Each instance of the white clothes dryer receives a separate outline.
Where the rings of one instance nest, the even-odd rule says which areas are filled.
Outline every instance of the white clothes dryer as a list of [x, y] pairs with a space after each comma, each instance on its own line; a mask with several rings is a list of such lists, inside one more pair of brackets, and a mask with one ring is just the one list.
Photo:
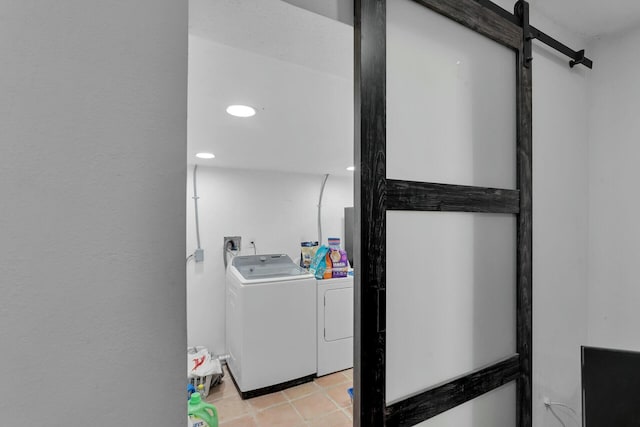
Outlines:
[[317, 375], [321, 376], [353, 367], [354, 300], [353, 287], [353, 275], [343, 278], [317, 280], [317, 311], [318, 315], [317, 330]]

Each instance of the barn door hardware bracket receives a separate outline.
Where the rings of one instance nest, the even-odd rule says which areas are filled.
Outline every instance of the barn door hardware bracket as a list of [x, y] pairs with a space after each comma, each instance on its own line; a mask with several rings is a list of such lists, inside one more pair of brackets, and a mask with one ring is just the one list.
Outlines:
[[592, 70], [593, 64], [592, 60], [586, 57], [584, 50], [576, 51], [529, 24], [529, 5], [527, 1], [523, 0], [518, 0], [515, 5], [513, 14], [492, 2], [491, 0], [475, 0], [477, 3], [519, 26], [523, 29], [524, 52], [525, 58], [525, 65], [529, 67], [532, 59], [531, 50], [531, 41], [535, 39], [539, 41], [570, 58], [569, 66], [573, 68], [576, 65], [580, 64]]
[[577, 52], [577, 56], [575, 59], [575, 60], [570, 61], [570, 66], [572, 69], [575, 65], [582, 64], [584, 63], [586, 59], [585, 56], [585, 51], [584, 49]]
[[523, 0], [519, 0], [514, 7], [514, 15], [520, 18], [520, 22], [523, 32], [523, 46], [524, 64], [526, 68], [529, 68], [533, 59], [532, 54], [532, 41], [533, 37], [531, 34], [531, 28], [529, 22], [529, 3]]

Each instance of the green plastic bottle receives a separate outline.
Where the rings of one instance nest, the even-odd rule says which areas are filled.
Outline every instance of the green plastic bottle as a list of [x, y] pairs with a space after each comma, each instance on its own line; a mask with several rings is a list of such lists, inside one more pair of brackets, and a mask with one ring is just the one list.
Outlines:
[[218, 417], [216, 408], [212, 405], [202, 401], [200, 393], [196, 392], [191, 394], [191, 396], [188, 402], [189, 427], [218, 427]]

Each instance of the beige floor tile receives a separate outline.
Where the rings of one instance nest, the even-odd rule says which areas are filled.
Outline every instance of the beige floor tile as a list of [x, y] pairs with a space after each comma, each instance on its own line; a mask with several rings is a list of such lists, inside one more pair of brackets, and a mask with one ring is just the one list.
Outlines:
[[221, 422], [220, 425], [222, 427], [257, 427], [257, 424], [253, 416], [244, 416], [240, 418], [237, 418], [233, 420], [225, 422]]
[[235, 397], [240, 396], [238, 392], [230, 377], [226, 376], [224, 380], [220, 384], [216, 386], [211, 389], [209, 395], [204, 399], [208, 402], [212, 402], [228, 397]]
[[351, 406], [351, 399], [347, 391], [347, 389], [352, 385], [349, 383], [343, 385], [339, 385], [332, 388], [326, 390], [326, 394], [340, 407], [346, 407]]
[[242, 400], [228, 372], [225, 372], [224, 381], [218, 386], [212, 389], [206, 400], [217, 407], [221, 427], [351, 427], [353, 418], [352, 403], [346, 390], [353, 384], [353, 370], [349, 369], [318, 378], [310, 382], [282, 391], [246, 400]]
[[336, 410], [337, 406], [323, 393], [317, 393], [301, 398], [292, 402], [292, 403], [305, 420], [312, 420], [324, 416]]
[[350, 379], [341, 372], [337, 372], [329, 375], [324, 376], [314, 379], [314, 382], [320, 386], [326, 388], [330, 387], [350, 381]]
[[350, 419], [353, 419], [353, 408], [354, 407], [350, 406], [344, 409], [344, 410], [347, 415]]
[[263, 410], [269, 407], [286, 402], [288, 400], [282, 392], [278, 392], [249, 399], [248, 402], [254, 409], [259, 410]]
[[249, 415], [250, 411], [249, 405], [238, 396], [234, 396], [230, 397], [227, 397], [212, 403], [217, 408], [219, 421], [223, 422], [238, 418], [244, 415]]
[[259, 427], [297, 427], [304, 424], [304, 422], [289, 402], [269, 408], [256, 414], [256, 419]]
[[297, 399], [304, 396], [323, 390], [313, 382], [309, 382], [284, 390], [284, 393], [288, 399], [293, 400]]
[[309, 425], [312, 427], [352, 427], [352, 421], [344, 412], [340, 411], [336, 411], [328, 415], [311, 421]]

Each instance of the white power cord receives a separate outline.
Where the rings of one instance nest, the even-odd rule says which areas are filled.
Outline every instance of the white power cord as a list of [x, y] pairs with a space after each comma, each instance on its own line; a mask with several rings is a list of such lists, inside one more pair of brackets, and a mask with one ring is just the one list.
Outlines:
[[577, 416], [577, 412], [571, 407], [563, 403], [559, 402], [550, 401], [550, 399], [546, 397], [544, 399], [544, 405], [549, 409], [553, 406], [558, 406], [566, 408], [570, 410], [573, 414]]
[[566, 404], [561, 402], [557, 402], [551, 401], [548, 397], [544, 397], [543, 401], [546, 408], [558, 421], [563, 427], [567, 427], [565, 423], [554, 410], [553, 407], [560, 407], [568, 409], [575, 416], [569, 416], [576, 424], [576, 425], [580, 424], [577, 412], [573, 408]]

